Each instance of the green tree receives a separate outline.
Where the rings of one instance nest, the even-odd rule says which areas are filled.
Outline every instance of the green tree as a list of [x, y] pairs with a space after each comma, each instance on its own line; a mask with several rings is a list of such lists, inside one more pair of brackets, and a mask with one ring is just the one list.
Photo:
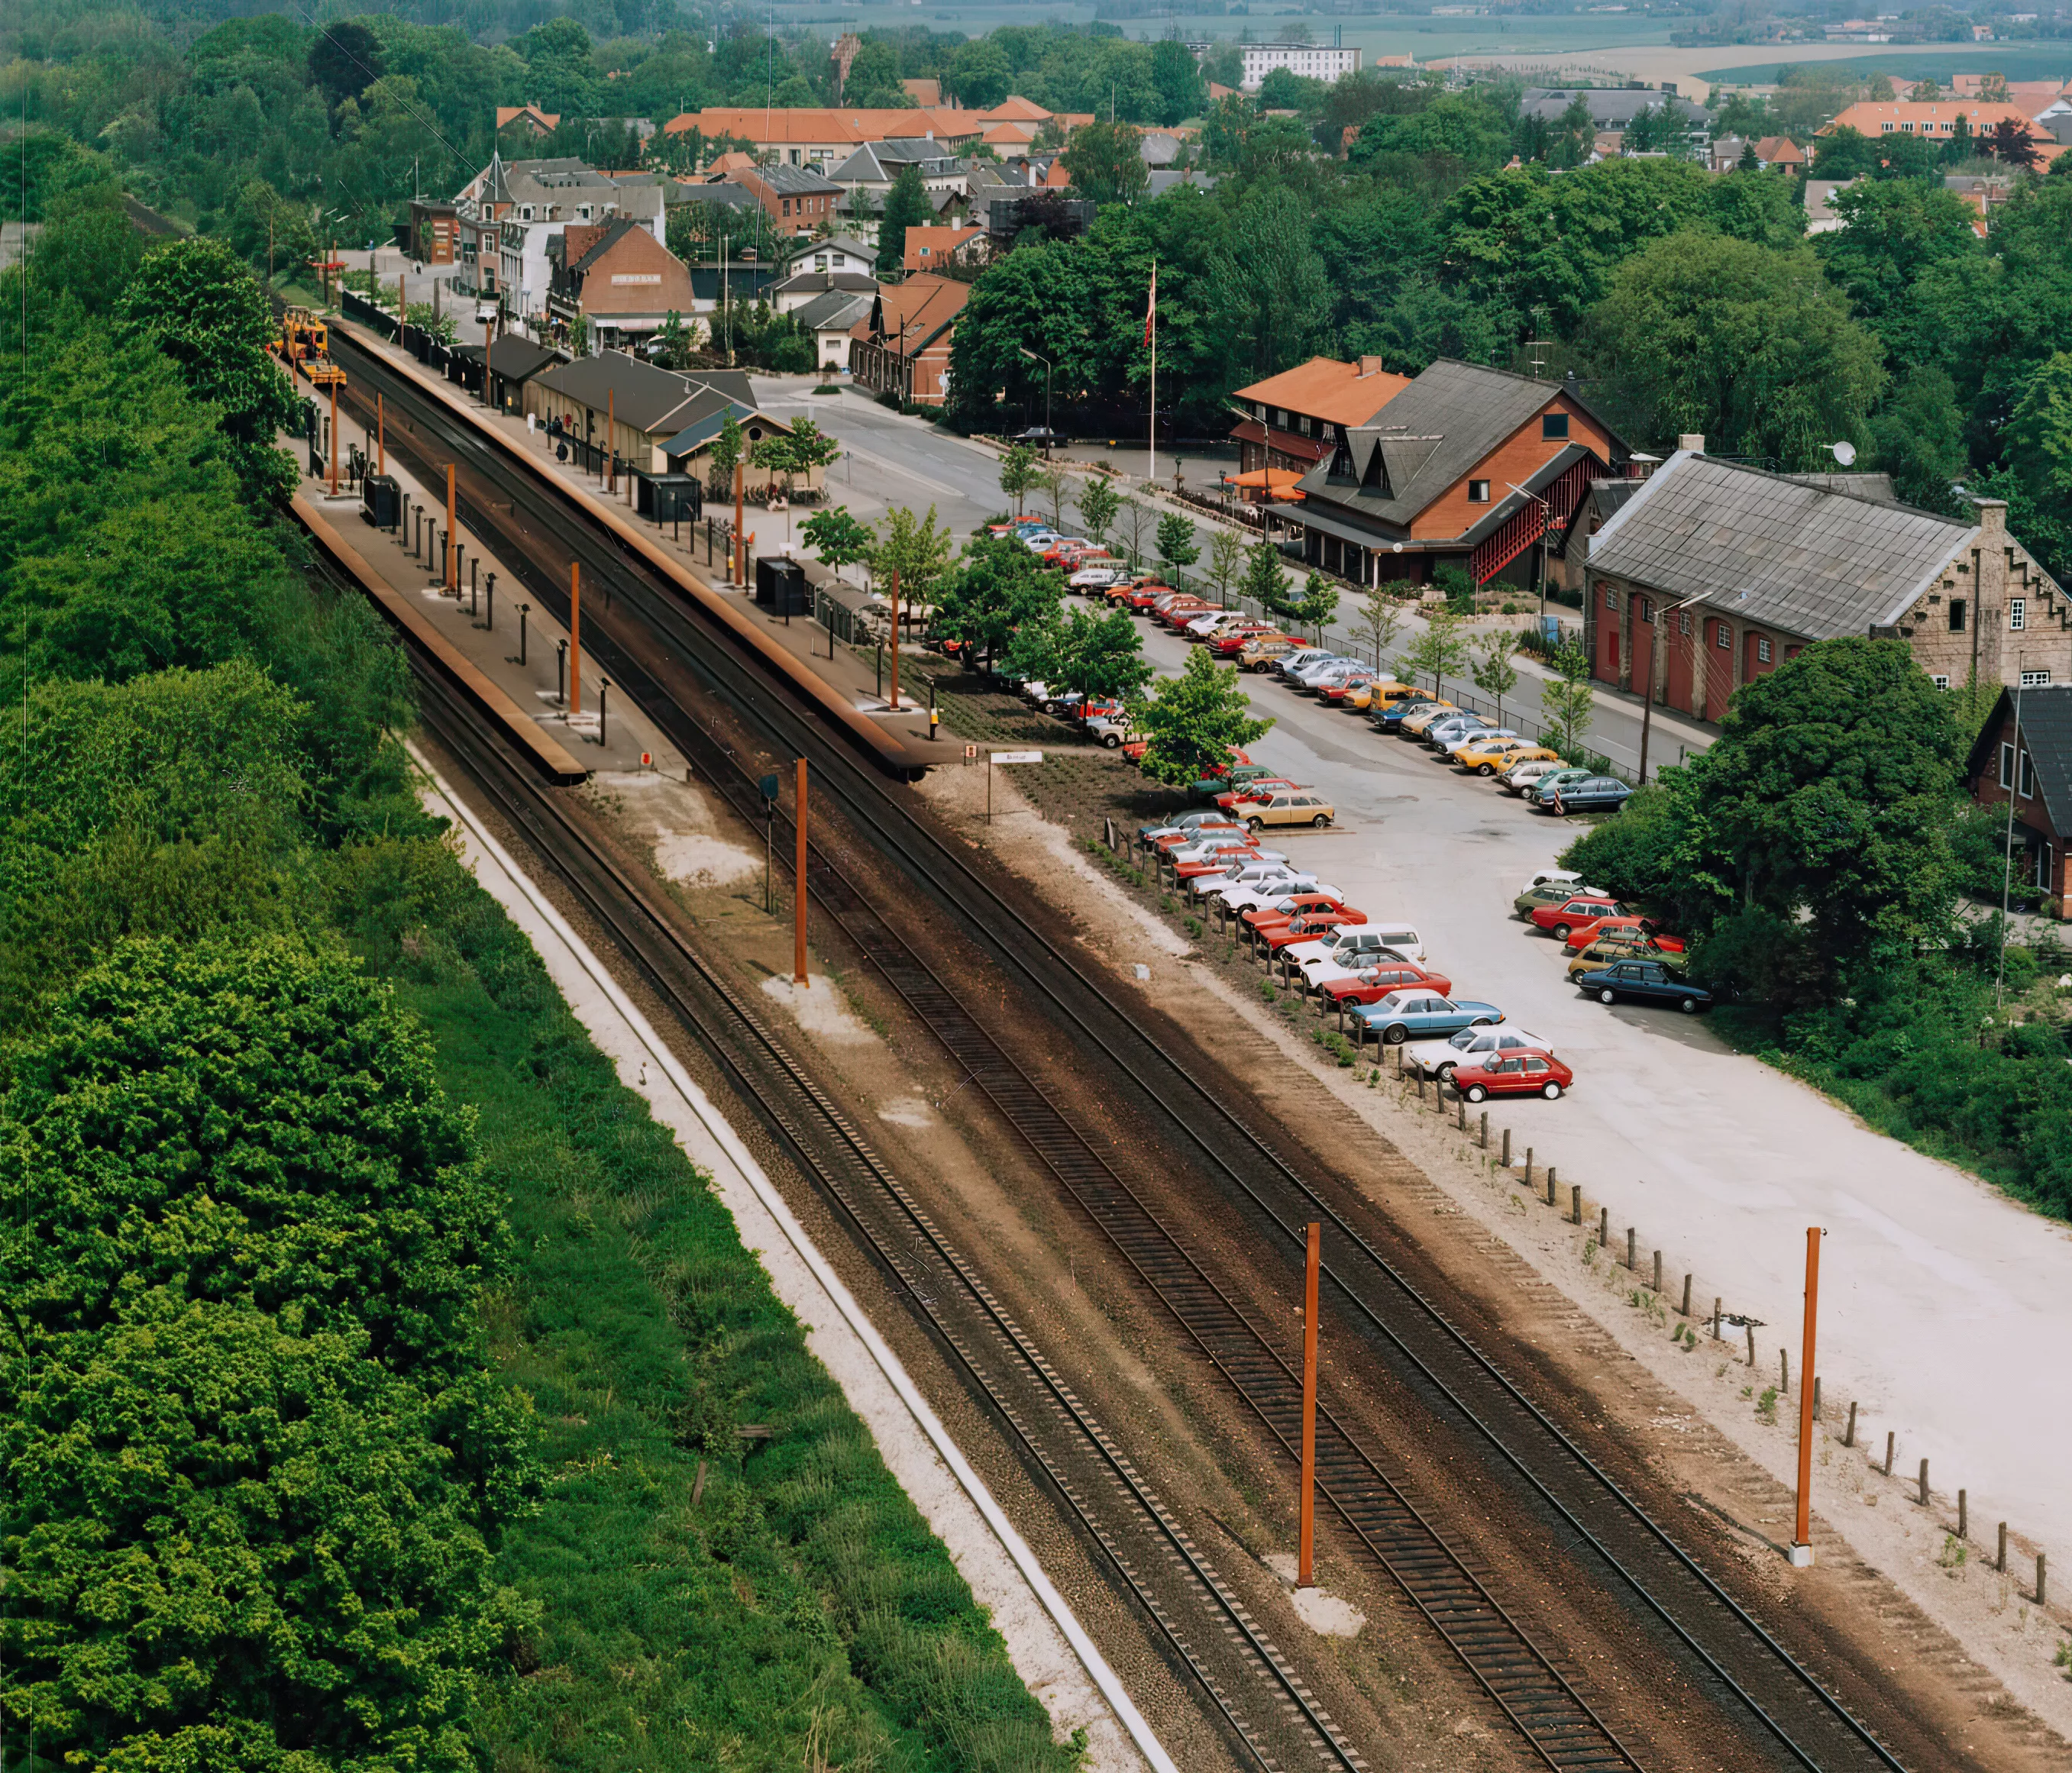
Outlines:
[[1159, 122], [1169, 127], [1200, 116], [1207, 102], [1207, 81], [1188, 45], [1177, 38], [1165, 38], [1153, 47], [1150, 76], [1159, 96]]
[[1061, 466], [1050, 465], [1042, 467], [1036, 473], [1034, 483], [1036, 489], [1042, 493], [1048, 504], [1052, 527], [1062, 530], [1064, 523], [1064, 507], [1071, 478]]
[[881, 581], [898, 571], [903, 597], [912, 605], [923, 605], [934, 601], [950, 566], [953, 543], [948, 529], [939, 524], [932, 504], [923, 516], [917, 517], [910, 507], [895, 507], [887, 510], [876, 549], [870, 557], [871, 572]]
[[1335, 613], [1341, 594], [1328, 575], [1314, 569], [1306, 576], [1303, 595], [1293, 612], [1299, 622], [1315, 630], [1321, 645], [1323, 631]]
[[1193, 564], [1200, 558], [1200, 549], [1195, 540], [1193, 521], [1180, 513], [1168, 513], [1160, 517], [1156, 531], [1156, 545], [1160, 560], [1170, 575]]
[[847, 565], [871, 560], [876, 544], [876, 536], [871, 527], [853, 516], [845, 504], [816, 511], [801, 526], [802, 538], [814, 548], [821, 561], [835, 571], [838, 577]]
[[730, 408], [722, 417], [722, 423], [709, 451], [709, 492], [716, 501], [732, 499], [736, 469], [745, 464], [747, 448], [745, 433]]
[[[2072, 567], [2072, 552], [2067, 549], [2066, 539], [2072, 532], [2065, 515], [2072, 510], [2072, 354], [2059, 351], [2039, 367], [2028, 380], [2011, 417], [2007, 432], [2016, 447], [2009, 452], [2009, 468], [2026, 492], [2037, 515], [2030, 517], [2023, 538], [2054, 574]], [[2048, 513], [2048, 522], [2040, 524], [2037, 519]]]
[[1556, 675], [1541, 687], [1541, 705], [1548, 724], [1556, 736], [1556, 748], [1568, 757], [1577, 755], [1593, 713], [1594, 700], [1589, 656], [1580, 646], [1572, 642], [1562, 646], [1550, 661]]
[[1075, 501], [1083, 527], [1087, 537], [1097, 544], [1104, 544], [1106, 535], [1116, 519], [1120, 498], [1108, 477], [1096, 471], [1085, 478]]
[[1038, 472], [1037, 456], [1032, 446], [1019, 443], [1009, 445], [1001, 453], [999, 472], [1000, 484], [1004, 495], [1013, 499], [1016, 515], [1022, 514], [1026, 495], [1035, 485]]
[[1062, 157], [1075, 191], [1079, 197], [1098, 204], [1133, 202], [1148, 184], [1149, 168], [1141, 154], [1142, 133], [1129, 124], [1097, 121], [1080, 125], [1072, 132]]
[[1744, 142], [1742, 150], [1737, 163], [1736, 170], [1751, 174], [1762, 170], [1762, 164], [1756, 153], [1754, 140], [1750, 139]]
[[1462, 617], [1449, 605], [1437, 605], [1425, 609], [1422, 631], [1415, 634], [1398, 659], [1399, 667], [1410, 678], [1428, 674], [1432, 677], [1434, 695], [1441, 693], [1445, 678], [1458, 678], [1467, 670], [1470, 656], [1468, 640], [1461, 632]]
[[1118, 504], [1118, 521], [1127, 538], [1127, 553], [1129, 564], [1134, 568], [1141, 567], [1144, 554], [1144, 533], [1146, 524], [1151, 521], [1150, 513], [1141, 502], [1133, 498], [1125, 496], [1120, 499]]
[[1834, 193], [1831, 205], [1845, 220], [1841, 229], [1818, 237], [1814, 248], [1831, 280], [1847, 293], [1860, 316], [1896, 353], [1908, 362], [1934, 361], [1937, 343], [1923, 331], [1924, 316], [1914, 300], [1915, 285], [1930, 266], [1982, 255], [1984, 248], [1971, 226], [1976, 213], [1940, 184], [1913, 180], [1866, 180]]
[[1367, 642], [1371, 651], [1375, 670], [1383, 669], [1384, 651], [1393, 643], [1400, 627], [1401, 607], [1394, 585], [1376, 587], [1367, 591], [1361, 601], [1356, 631]]
[[1201, 778], [1208, 770], [1228, 764], [1232, 750], [1250, 745], [1272, 727], [1272, 720], [1252, 717], [1237, 668], [1217, 666], [1206, 648], [1190, 649], [1178, 678], [1164, 679], [1137, 712], [1135, 724], [1148, 739], [1141, 767], [1153, 780], [1178, 786]]
[[1610, 387], [1630, 433], [1658, 439], [1688, 432], [1703, 433], [1718, 452], [1774, 457], [1788, 469], [1813, 468], [1823, 458], [1823, 445], [1837, 440], [1868, 442], [1868, 416], [1885, 382], [1877, 342], [1848, 314], [1847, 302], [1824, 281], [1810, 251], [1781, 251], [1717, 236], [1689, 232], [1658, 241], [1627, 261], [1587, 323], [1585, 351]]
[[343, 100], [357, 98], [385, 71], [380, 43], [367, 25], [355, 19], [327, 25], [317, 34], [308, 51], [308, 72], [312, 82], [323, 92], [333, 106]]
[[1137, 696], [1153, 673], [1142, 655], [1141, 635], [1137, 623], [1127, 610], [1117, 609], [1098, 614], [1076, 605], [1067, 613], [1059, 645], [1059, 665], [1063, 680], [1092, 696], [1130, 699]]
[[1264, 536], [1248, 550], [1244, 573], [1239, 587], [1241, 597], [1259, 605], [1266, 614], [1278, 618], [1293, 618], [1293, 608], [1288, 594], [1293, 577], [1283, 565], [1283, 556], [1278, 547]]
[[1231, 593], [1239, 583], [1244, 564], [1244, 547], [1238, 532], [1219, 527], [1211, 531], [1206, 577], [1220, 605], [1227, 607]]
[[45, 290], [70, 294], [90, 314], [107, 314], [140, 265], [146, 242], [122, 207], [121, 188], [111, 183], [69, 192], [56, 199], [34, 252], [34, 279]]
[[814, 421], [803, 418], [795, 421], [787, 431], [771, 431], [750, 448], [750, 460], [755, 466], [783, 475], [787, 500], [796, 478], [826, 467], [840, 456], [841, 447], [837, 441], [822, 432]]
[[1520, 676], [1514, 659], [1519, 646], [1519, 636], [1513, 630], [1498, 630], [1486, 636], [1471, 674], [1477, 686], [1495, 699], [1497, 724], [1502, 725], [1503, 698], [1515, 688]]
[[1013, 91], [1013, 69], [1006, 52], [993, 36], [980, 36], [960, 43], [951, 55], [946, 72], [946, 89], [968, 109], [989, 109], [1001, 104]]
[[1055, 569], [1046, 568], [1017, 537], [986, 535], [969, 542], [955, 573], [945, 580], [938, 601], [936, 626], [983, 655], [986, 670], [1013, 644], [1018, 648], [1012, 656], [1022, 674], [1041, 675], [1045, 669], [1054, 669], [1062, 581]]
[[117, 319], [146, 335], [179, 367], [194, 394], [216, 409], [247, 498], [255, 503], [285, 503], [297, 480], [294, 461], [274, 445], [278, 434], [298, 426], [302, 406], [290, 384], [266, 351], [276, 331], [268, 299], [248, 267], [220, 241], [195, 238], [169, 243], [151, 250], [117, 303]]
[[1895, 380], [1871, 423], [1877, 466], [1892, 474], [1895, 490], [1906, 503], [1954, 516], [1963, 514], [1954, 486], [1964, 478], [1967, 462], [1963, 444], [1963, 417], [1951, 377], [1939, 367], [1911, 368]]
[[917, 166], [911, 162], [901, 166], [886, 195], [879, 224], [877, 269], [881, 276], [898, 277], [903, 265], [906, 232], [910, 227], [929, 225], [934, 220], [934, 211]]

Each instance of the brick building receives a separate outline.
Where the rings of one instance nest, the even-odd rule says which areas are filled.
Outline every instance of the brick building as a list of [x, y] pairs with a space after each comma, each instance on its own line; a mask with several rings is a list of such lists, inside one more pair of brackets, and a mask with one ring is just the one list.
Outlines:
[[2005, 809], [2012, 798], [2012, 884], [2039, 891], [2045, 896], [2045, 909], [2053, 917], [2072, 917], [2072, 685], [2054, 684], [2015, 692], [2004, 688], [1971, 750], [1966, 773], [1974, 798], [1983, 804]]
[[810, 168], [782, 164], [738, 170], [730, 181], [753, 195], [780, 234], [808, 235], [833, 228], [837, 222], [836, 205], [845, 195], [844, 188]]
[[1848, 488], [1845, 477], [1787, 478], [1687, 451], [1679, 450], [1607, 518], [1586, 544], [1584, 638], [1596, 678], [1633, 690], [1648, 683], [1648, 655], [1661, 659], [1654, 688], [1664, 704], [1706, 720], [1720, 719], [1734, 691], [1816, 641], [1854, 634], [1902, 638], [1938, 686], [2072, 683], [2072, 602], [2006, 529], [2004, 501], [1976, 501], [1977, 522], [1969, 524]]
[[892, 394], [907, 404], [941, 405], [945, 399], [954, 322], [969, 296], [972, 285], [924, 272], [886, 289], [874, 299], [870, 313], [853, 326], [849, 366], [857, 384], [880, 394]]
[[1351, 363], [1321, 356], [1233, 392], [1231, 402], [1248, 414], [1229, 433], [1240, 449], [1241, 474], [1271, 467], [1306, 472], [1327, 457], [1346, 429], [1367, 423], [1392, 398], [1411, 384], [1408, 378], [1385, 371], [1379, 357], [1365, 356]]

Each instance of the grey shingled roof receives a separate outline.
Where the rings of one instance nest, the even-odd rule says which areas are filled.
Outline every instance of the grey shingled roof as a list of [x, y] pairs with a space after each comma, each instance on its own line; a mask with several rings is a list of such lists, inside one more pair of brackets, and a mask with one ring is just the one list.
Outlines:
[[[1372, 523], [1403, 530], [1437, 497], [1544, 408], [1564, 386], [1449, 359], [1439, 359], [1386, 403], [1369, 424], [1347, 429], [1355, 486], [1330, 478], [1328, 458], [1299, 482], [1308, 509], [1338, 507]], [[1379, 473], [1374, 472], [1376, 451], [1382, 458]]]
[[1836, 491], [1688, 452], [1673, 454], [1593, 539], [1588, 556], [1591, 572], [1643, 584], [1669, 599], [1692, 598], [1811, 640], [1860, 634], [1895, 621], [1947, 561], [1977, 533], [1973, 527], [1926, 511]]
[[838, 288], [818, 297], [794, 311], [793, 318], [800, 325], [812, 331], [838, 329], [845, 332], [869, 315], [873, 302], [871, 293], [851, 293]]
[[749, 404], [752, 400], [746, 371], [715, 370], [693, 377], [661, 369], [619, 351], [607, 351], [565, 363], [534, 378], [538, 385], [559, 392], [576, 403], [602, 412], [610, 405], [618, 421], [648, 433], [690, 421], [709, 404], [713, 392]]
[[[2038, 790], [2053, 832], [2062, 840], [2072, 835], [2072, 685], [2054, 685], [2024, 689], [2021, 703], [2021, 745], [2030, 753]], [[2000, 700], [1975, 739], [1967, 767], [1967, 780], [1973, 780], [1997, 766], [1994, 752], [2005, 730], [2015, 692], [2004, 688]]]

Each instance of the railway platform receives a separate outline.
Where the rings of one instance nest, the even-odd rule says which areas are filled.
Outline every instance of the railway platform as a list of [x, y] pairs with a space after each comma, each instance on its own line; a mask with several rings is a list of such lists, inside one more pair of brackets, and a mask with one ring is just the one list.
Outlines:
[[[902, 686], [899, 708], [890, 707], [875, 657], [831, 641], [828, 630], [809, 619], [775, 618], [756, 603], [753, 587], [730, 587], [726, 581], [726, 540], [722, 524], [659, 523], [639, 514], [631, 501], [631, 483], [622, 474], [615, 491], [608, 492], [603, 478], [575, 461], [559, 462], [545, 430], [529, 429], [524, 417], [505, 413], [426, 371], [422, 365], [369, 329], [335, 318], [332, 326], [349, 334], [353, 345], [412, 380], [431, 397], [467, 409], [473, 420], [501, 438], [513, 454], [592, 500], [613, 503], [619, 516], [653, 545], [734, 606], [748, 622], [859, 712], [882, 721], [888, 733], [914, 747], [918, 762], [933, 761], [948, 742], [930, 743], [927, 706]], [[811, 512], [800, 508], [787, 514], [749, 506], [743, 515], [751, 563], [756, 556], [779, 553], [788, 540], [797, 546], [797, 527]], [[832, 582], [837, 577], [816, 560], [795, 552], [811, 583]], [[345, 441], [374, 454], [372, 436], [341, 424]], [[709, 515], [730, 522], [732, 511], [708, 506]]]

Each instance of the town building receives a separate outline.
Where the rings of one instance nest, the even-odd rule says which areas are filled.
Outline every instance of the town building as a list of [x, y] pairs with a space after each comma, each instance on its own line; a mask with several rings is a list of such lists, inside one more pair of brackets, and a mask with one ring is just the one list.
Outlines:
[[809, 272], [860, 274], [874, 277], [877, 251], [874, 244], [854, 235], [837, 235], [824, 238], [789, 244], [779, 265], [786, 278]]
[[881, 288], [877, 278], [859, 271], [796, 271], [773, 285], [767, 293], [771, 304], [778, 314], [795, 313], [830, 294], [862, 298], [867, 302]]
[[[1752, 146], [1758, 169], [1794, 175], [1805, 171], [1807, 154], [1789, 137], [1772, 136], [1758, 139]], [[1738, 169], [1750, 144], [1748, 139], [1734, 134], [1712, 138], [1708, 152], [1708, 164], [1714, 171], [1729, 172]]]
[[876, 298], [876, 286], [867, 294], [838, 288], [827, 292], [791, 310], [797, 324], [813, 335], [816, 363], [826, 371], [848, 369], [857, 325], [867, 322]]
[[[639, 474], [655, 474], [687, 471], [678, 464], [703, 445], [684, 439], [685, 431], [709, 423], [716, 436], [722, 412], [734, 412], [751, 443], [789, 426], [758, 409], [748, 375], [743, 371], [706, 370], [688, 375], [662, 369], [623, 352], [609, 351], [559, 364], [536, 374], [525, 384], [524, 409], [551, 433], [557, 422], [568, 441], [594, 452], [615, 451], [619, 461]], [[809, 484], [820, 485], [817, 470]]]
[[1345, 430], [1367, 422], [1409, 383], [1410, 379], [1384, 371], [1379, 357], [1367, 356], [1350, 363], [1318, 355], [1303, 364], [1234, 392], [1231, 400], [1248, 414], [1229, 433], [1239, 446], [1241, 474], [1271, 467], [1305, 473], [1328, 456]]
[[1673, 92], [1643, 86], [1546, 88], [1528, 88], [1520, 100], [1520, 117], [1536, 117], [1550, 124], [1560, 123], [1573, 102], [1582, 101], [1594, 131], [1623, 134], [1642, 113], [1667, 105], [1680, 117], [1694, 142], [1701, 146], [1710, 140], [1712, 113]]
[[459, 257], [458, 218], [456, 207], [451, 203], [413, 199], [408, 207], [408, 232], [409, 256], [421, 265], [449, 265], [456, 264]]
[[[1243, 67], [1240, 86], [1245, 92], [1256, 92], [1268, 73], [1281, 68], [1304, 77], [1318, 79], [1329, 84], [1359, 70], [1362, 51], [1358, 47], [1294, 43], [1239, 43]], [[1206, 40], [1188, 43], [1198, 63], [1203, 61], [1214, 45]]]
[[605, 224], [571, 224], [547, 243], [549, 284], [547, 307], [550, 322], [564, 335], [579, 316], [587, 322], [592, 351], [618, 349], [645, 342], [661, 329], [672, 313], [684, 315], [695, 312], [695, 294], [689, 269], [637, 222], [623, 219]]
[[1935, 101], [1865, 101], [1850, 105], [1815, 133], [1823, 137], [1848, 128], [1868, 137], [1895, 134], [1912, 134], [1941, 142], [1951, 138], [1961, 116], [1971, 137], [1990, 136], [2003, 121], [2012, 121], [2026, 133], [2033, 133], [2030, 118], [2019, 105], [1995, 101], [1940, 98]]
[[739, 170], [729, 181], [753, 195], [780, 234], [805, 235], [832, 228], [836, 222], [835, 203], [844, 194], [841, 187], [810, 168], [782, 164]]
[[507, 314], [525, 322], [544, 316], [549, 274], [545, 244], [569, 223], [593, 224], [626, 217], [638, 220], [660, 244], [665, 238], [665, 209], [677, 187], [651, 174], [607, 174], [571, 156], [508, 162], [494, 152], [491, 160], [454, 198], [458, 253], [454, 282], [460, 293], [500, 299]]
[[1535, 545], [1561, 530], [1594, 478], [1624, 477], [1631, 458], [1626, 445], [1585, 402], [1574, 383], [1550, 382], [1450, 359], [1437, 360], [1359, 424], [1336, 426], [1329, 455], [1296, 483], [1302, 499], [1285, 513], [1303, 535], [1303, 556], [1313, 565], [1362, 585], [1404, 580], [1429, 583], [1442, 565], [1462, 569], [1477, 586], [1501, 577], [1529, 584], [1537, 565]]
[[925, 272], [882, 290], [873, 301], [870, 312], [853, 326], [849, 367], [858, 385], [909, 405], [941, 405], [946, 399], [950, 355], [956, 320], [970, 293], [970, 284]]
[[2072, 603], [2006, 528], [2004, 502], [1979, 499], [1971, 523], [1874, 496], [1854, 477], [1779, 475], [1704, 456], [1701, 438], [1692, 438], [1633, 492], [1587, 544], [1584, 636], [1595, 677], [1631, 690], [1646, 685], [1651, 652], [1661, 659], [1655, 690], [1666, 704], [1701, 719], [1718, 720], [1734, 692], [1815, 642], [1848, 634], [1901, 638], [1938, 687], [2072, 682]]
[[516, 125], [520, 131], [536, 140], [551, 134], [560, 125], [561, 113], [546, 113], [534, 105], [528, 104], [517, 106], [500, 106], [495, 111], [495, 128], [499, 133]]
[[1967, 778], [1975, 800], [2012, 815], [2008, 829], [2012, 842], [2011, 884], [2041, 893], [2044, 910], [2054, 918], [2072, 917], [2072, 683], [2050, 683], [2012, 690], [2004, 687], [1972, 746], [1967, 765]]
[[954, 105], [906, 109], [714, 107], [680, 114], [663, 126], [664, 134], [680, 137], [697, 131], [707, 142], [727, 137], [749, 142], [760, 162], [813, 168], [826, 174], [866, 142], [925, 143], [931, 156], [952, 155], [982, 140], [997, 125], [1022, 125], [1032, 139], [1048, 129], [1061, 142], [1073, 128], [1093, 121], [1093, 113], [1054, 113], [1020, 96], [1011, 96], [985, 109], [968, 109]]
[[987, 230], [977, 226], [911, 226], [906, 230], [902, 269], [906, 273], [944, 270], [952, 266], [968, 267], [983, 264], [990, 243]]
[[1845, 224], [1844, 217], [1832, 204], [1836, 195], [1859, 182], [1854, 179], [1845, 180], [1809, 179], [1805, 183], [1802, 200], [1806, 215], [1806, 232], [1810, 236], [1840, 231]]
[[911, 164], [917, 169], [925, 190], [933, 195], [948, 191], [961, 193], [967, 190], [970, 167], [964, 158], [943, 152], [939, 144], [925, 139], [870, 142], [861, 144], [840, 163], [828, 170], [825, 174], [853, 198], [859, 192], [869, 193], [881, 206], [902, 170]]

